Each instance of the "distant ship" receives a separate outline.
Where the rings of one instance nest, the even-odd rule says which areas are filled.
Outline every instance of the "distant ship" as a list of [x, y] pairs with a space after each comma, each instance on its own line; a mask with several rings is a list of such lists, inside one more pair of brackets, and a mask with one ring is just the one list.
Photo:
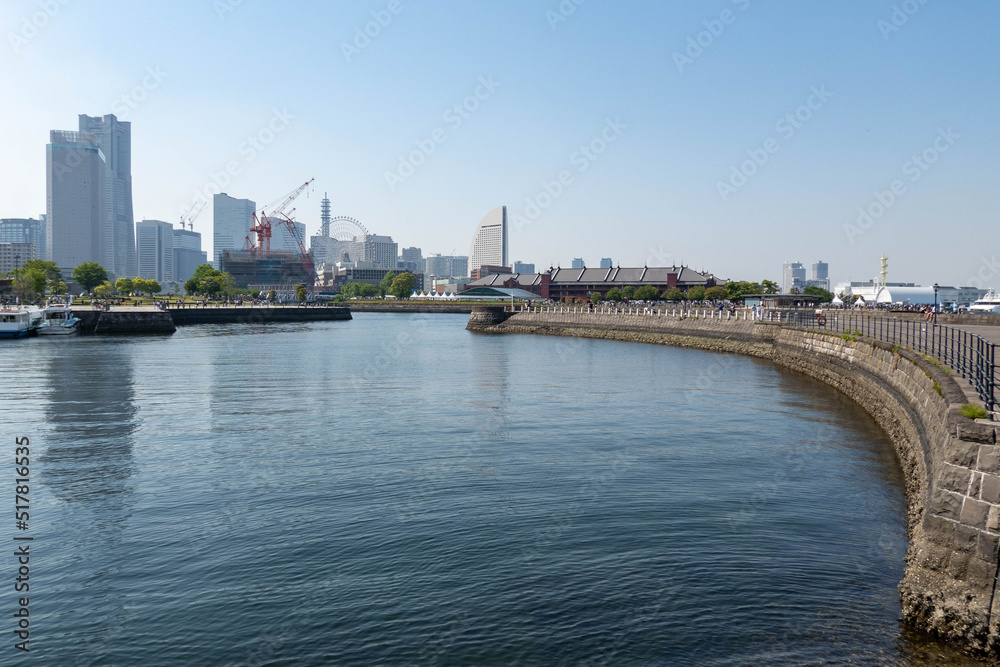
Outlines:
[[969, 313], [994, 314], [1000, 314], [1000, 297], [995, 290], [991, 288], [987, 292], [983, 298], [978, 300], [969, 307]]

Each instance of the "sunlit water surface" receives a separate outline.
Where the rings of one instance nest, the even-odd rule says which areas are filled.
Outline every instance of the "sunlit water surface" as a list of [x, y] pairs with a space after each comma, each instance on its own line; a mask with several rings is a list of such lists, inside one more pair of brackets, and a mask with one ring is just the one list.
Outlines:
[[[863, 411], [827, 386], [753, 359], [666, 347], [546, 337], [477, 335], [464, 331], [466, 316], [357, 314], [352, 322], [188, 327], [169, 337], [37, 339], [0, 344], [4, 446], [11, 455], [15, 435], [31, 440], [31, 663], [39, 665], [556, 665], [937, 664], [968, 661], [901, 628], [898, 592], [906, 546], [903, 485], [887, 438]], [[0, 663], [19, 658], [9, 632]], [[7, 554], [2, 577], [13, 580], [16, 564]], [[9, 587], [2, 606], [14, 612], [16, 596]]]

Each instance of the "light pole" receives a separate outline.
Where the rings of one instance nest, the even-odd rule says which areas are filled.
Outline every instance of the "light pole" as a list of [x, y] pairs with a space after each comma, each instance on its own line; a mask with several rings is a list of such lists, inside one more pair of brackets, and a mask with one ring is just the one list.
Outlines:
[[933, 315], [933, 324], [936, 324], [936, 319], [938, 307], [938, 298], [939, 286], [936, 282], [933, 287], [935, 299]]

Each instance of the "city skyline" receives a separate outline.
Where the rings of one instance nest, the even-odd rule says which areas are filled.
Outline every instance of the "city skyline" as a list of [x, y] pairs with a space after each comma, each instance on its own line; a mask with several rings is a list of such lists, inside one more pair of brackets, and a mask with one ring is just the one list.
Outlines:
[[[50, 130], [68, 126], [78, 114], [114, 115], [131, 124], [134, 218], [174, 221], [200, 197], [210, 200], [217, 190], [259, 202], [275, 200], [308, 178], [316, 177], [316, 191], [297, 203], [296, 217], [312, 235], [318, 227], [320, 191], [329, 191], [334, 214], [356, 217], [371, 231], [442, 255], [468, 243], [477, 220], [499, 203], [509, 207], [511, 253], [543, 267], [612, 255], [621, 266], [682, 264], [710, 268], [726, 279], [777, 280], [787, 257], [825, 256], [837, 280], [870, 279], [883, 252], [893, 257], [893, 275], [900, 280], [990, 286], [1000, 281], [992, 160], [1000, 135], [990, 115], [999, 97], [990, 68], [1000, 49], [988, 33], [1000, 10], [986, 1], [953, 6], [855, 2], [776, 8], [744, 0], [665, 7], [646, 1], [624, 7], [589, 3], [527, 3], [441, 8], [410, 3], [365, 2], [351, 7], [185, 0], [170, 6], [57, 3], [41, 25], [39, 3], [17, 0], [8, 6], [0, 65], [18, 94], [4, 111], [13, 161], [3, 168], [2, 218], [33, 217], [45, 209], [43, 146]], [[254, 48], [244, 36], [260, 24], [302, 37], [281, 51]], [[210, 244], [212, 219], [203, 212], [193, 227]], [[136, 27], [156, 24], [164, 29], [149, 33]], [[176, 34], [184, 34], [186, 49], [177, 49]]]

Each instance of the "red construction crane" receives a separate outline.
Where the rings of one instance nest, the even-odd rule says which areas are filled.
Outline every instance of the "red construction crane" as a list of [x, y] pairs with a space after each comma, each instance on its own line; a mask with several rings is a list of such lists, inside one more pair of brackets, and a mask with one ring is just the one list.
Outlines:
[[[287, 207], [304, 191], [312, 184], [315, 179], [312, 178], [300, 186], [287, 195], [283, 202], [276, 208], [265, 214], [267, 218], [276, 217], [282, 215]], [[264, 214], [264, 209], [262, 209], [262, 214]]]
[[[272, 235], [272, 220], [276, 220], [280, 225], [285, 223], [278, 216], [284, 215], [284, 210], [304, 191], [316, 180], [312, 178], [288, 194], [282, 202], [268, 214], [265, 210], [270, 204], [261, 209], [260, 216], [253, 214], [253, 223], [245, 239], [244, 250], [265, 255], [270, 255], [270, 242]], [[293, 232], [293, 238], [302, 246], [295, 233]], [[256, 233], [256, 243], [252, 235]]]
[[310, 292], [315, 284], [317, 277], [314, 264], [304, 245], [304, 240], [299, 238], [299, 234], [294, 221], [286, 215], [282, 215], [282, 219], [278, 220], [279, 224], [283, 225], [298, 245], [300, 255], [303, 265], [311, 279], [312, 284], [308, 286]]

